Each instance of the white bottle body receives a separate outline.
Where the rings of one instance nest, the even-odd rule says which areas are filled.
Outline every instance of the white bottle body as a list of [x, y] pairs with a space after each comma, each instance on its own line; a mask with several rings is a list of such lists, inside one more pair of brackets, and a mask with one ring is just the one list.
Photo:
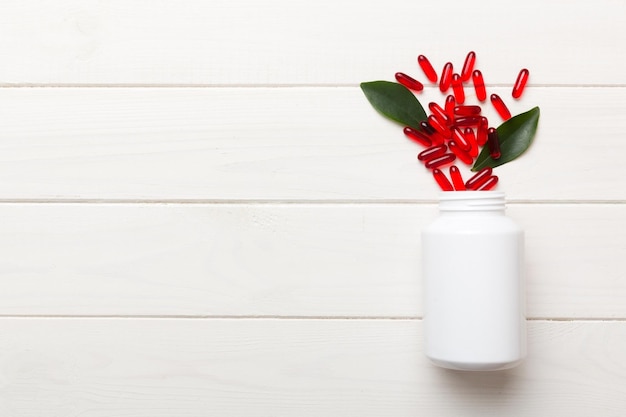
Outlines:
[[523, 274], [523, 230], [505, 215], [504, 193], [489, 191], [442, 192], [440, 203], [440, 216], [422, 232], [422, 249], [424, 288], [424, 311], [425, 351], [430, 360], [438, 366], [460, 370], [497, 370], [510, 368], [520, 363], [526, 355], [525, 288]]

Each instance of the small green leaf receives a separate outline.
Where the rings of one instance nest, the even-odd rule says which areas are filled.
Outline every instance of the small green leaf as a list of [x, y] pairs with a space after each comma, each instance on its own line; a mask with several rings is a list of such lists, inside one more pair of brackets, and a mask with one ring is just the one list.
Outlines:
[[413, 93], [401, 84], [385, 81], [374, 81], [370, 82], [365, 82], [360, 84], [362, 90], [372, 106], [384, 116], [405, 126], [409, 126], [416, 129], [420, 129], [419, 122], [427, 119], [425, 111]]
[[501, 151], [501, 157], [496, 160], [491, 158], [488, 146], [484, 147], [476, 160], [474, 165], [471, 170], [475, 172], [485, 167], [496, 167], [509, 162], [517, 158], [525, 152], [531, 145], [536, 132], [540, 113], [539, 106], [528, 111], [515, 116], [506, 121], [497, 128]]

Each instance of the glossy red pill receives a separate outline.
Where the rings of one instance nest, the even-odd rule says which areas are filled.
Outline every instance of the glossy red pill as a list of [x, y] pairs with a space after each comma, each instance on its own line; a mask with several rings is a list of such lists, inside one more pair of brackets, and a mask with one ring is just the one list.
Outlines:
[[425, 133], [410, 127], [405, 127], [403, 130], [405, 135], [410, 139], [415, 142], [421, 145], [428, 147], [432, 146], [432, 139]]
[[471, 165], [473, 162], [473, 160], [467, 151], [463, 150], [454, 140], [452, 140], [448, 142], [448, 146], [451, 151], [463, 162], [466, 164]]
[[475, 116], [464, 116], [455, 119], [453, 124], [456, 126], [466, 127], [471, 126], [478, 126], [481, 120], [481, 117]]
[[486, 100], [486, 91], [483, 76], [480, 70], [475, 70], [472, 74], [472, 79], [476, 94], [478, 100], [482, 102]]
[[427, 162], [432, 159], [437, 158], [443, 155], [447, 152], [447, 145], [436, 145], [438, 146], [433, 146], [426, 149], [419, 153], [417, 157], [419, 161]]
[[471, 144], [468, 142], [463, 133], [459, 128], [455, 126], [451, 129], [452, 135], [452, 140], [454, 140], [461, 149], [466, 152], [469, 152], [471, 148]]
[[476, 189], [479, 191], [487, 191], [493, 189], [498, 182], [498, 177], [494, 175], [494, 176], [489, 177], [479, 188]]
[[417, 59], [419, 65], [428, 79], [433, 83], [437, 82], [438, 77], [436, 72], [429, 60], [423, 55], [419, 55]]
[[488, 128], [488, 145], [490, 153], [491, 158], [496, 160], [500, 158], [501, 156], [500, 144], [498, 134], [496, 128]]
[[491, 177], [493, 170], [491, 167], [485, 167], [480, 170], [465, 183], [466, 188], [469, 190], [476, 190], [482, 185]]
[[427, 121], [421, 121], [419, 124], [422, 131], [428, 135], [433, 143], [433, 145], [438, 145], [444, 143], [445, 140], [443, 136], [438, 133]]
[[470, 51], [466, 57], [461, 73], [461, 79], [463, 82], [467, 81], [471, 78], [476, 58], [476, 55], [474, 51]]
[[430, 115], [429, 117], [428, 115], [428, 124], [432, 127], [446, 139], [448, 139], [451, 137], [451, 133], [449, 128], [436, 117], [434, 115]]
[[476, 116], [480, 114], [481, 112], [481, 107], [476, 105], [462, 105], [460, 106], [455, 106], [453, 111], [456, 116]]
[[465, 139], [466, 137], [467, 142], [469, 142], [471, 146], [469, 153], [472, 158], [474, 158], [478, 156], [479, 150], [475, 134], [473, 129], [468, 127], [469, 128], [465, 128], [464, 133]]
[[435, 158], [434, 158], [426, 162], [425, 166], [429, 169], [439, 168], [440, 167], [452, 162], [456, 159], [456, 155], [453, 153], [447, 153], [439, 157]]
[[480, 120], [477, 130], [477, 142], [478, 146], [482, 146], [481, 147], [485, 145], [488, 139], [488, 121], [486, 117], [481, 117]]
[[434, 102], [430, 102], [428, 106], [433, 115], [438, 118], [440, 122], [441, 122], [445, 125], [451, 124], [451, 120], [448, 115], [442, 107], [438, 104]]
[[520, 98], [523, 92], [529, 77], [529, 73], [528, 69], [522, 69], [519, 73], [513, 88], [512, 92], [512, 96], [516, 99]]
[[410, 89], [416, 91], [422, 91], [424, 87], [422, 83], [411, 77], [401, 72], [397, 72], [395, 75], [396, 80], [401, 84]]
[[454, 165], [452, 165], [449, 169], [450, 176], [452, 180], [452, 183], [456, 191], [462, 191], [466, 190], [466, 188], [461, 174], [458, 168]]
[[442, 72], [442, 74], [440, 78], [439, 88], [441, 92], [444, 92], [448, 90], [451, 84], [453, 71], [453, 66], [451, 62], [447, 62], [444, 66]]
[[440, 187], [442, 191], [453, 191], [454, 189], [452, 185], [445, 175], [442, 171], [438, 169], [434, 169], [433, 172], [433, 176]]
[[454, 118], [454, 108], [456, 107], [456, 103], [454, 97], [454, 95], [449, 95], [446, 97], [445, 104], [445, 110], [451, 120], [455, 119]]
[[491, 102], [498, 113], [502, 119], [506, 121], [507, 120], [511, 118], [511, 114], [507, 107], [501, 98], [496, 94], [492, 94], [490, 97]]
[[453, 92], [455, 99], [458, 104], [460, 104], [464, 103], [465, 99], [464, 89], [462, 83], [460, 75], [455, 73], [452, 77], [452, 84]]

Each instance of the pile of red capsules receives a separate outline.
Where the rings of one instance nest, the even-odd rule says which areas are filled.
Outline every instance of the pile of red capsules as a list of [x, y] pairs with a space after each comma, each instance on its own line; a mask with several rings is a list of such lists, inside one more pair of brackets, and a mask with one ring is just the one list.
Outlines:
[[[481, 107], [477, 105], [465, 105], [464, 84], [472, 82], [478, 100], [482, 102], [486, 101], [487, 95], [482, 73], [474, 67], [477, 55], [472, 51], [467, 54], [461, 73], [455, 73], [452, 62], [445, 63], [440, 78], [425, 55], [418, 55], [417, 62], [430, 82], [439, 84], [439, 90], [445, 94], [452, 88], [452, 93], [447, 96], [443, 107], [434, 102], [429, 103], [430, 114], [427, 120], [420, 123], [422, 131], [408, 127], [404, 128], [405, 136], [427, 148], [418, 154], [418, 160], [422, 161], [428, 169], [432, 169], [433, 176], [443, 191], [492, 190], [498, 182], [498, 177], [494, 175], [491, 167], [485, 167], [465, 182], [457, 165], [449, 166], [450, 181], [441, 168], [453, 163], [457, 158], [470, 166], [479, 153], [480, 148], [487, 144], [491, 158], [498, 159], [501, 155], [497, 130], [489, 125], [487, 118], [481, 115]], [[398, 82], [413, 91], [421, 91], [425, 88], [422, 83], [404, 73], [398, 72], [394, 75]], [[528, 69], [521, 69], [512, 91], [512, 97], [516, 99], [520, 98], [530, 75]], [[511, 118], [510, 112], [500, 96], [491, 93], [490, 101], [497, 113], [505, 121]]]

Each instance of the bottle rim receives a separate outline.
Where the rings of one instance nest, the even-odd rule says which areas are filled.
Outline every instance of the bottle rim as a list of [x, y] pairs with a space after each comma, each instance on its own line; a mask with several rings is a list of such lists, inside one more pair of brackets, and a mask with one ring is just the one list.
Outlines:
[[439, 207], [440, 211], [501, 211], [505, 210], [505, 193], [500, 191], [451, 191], [440, 193], [439, 202]]

